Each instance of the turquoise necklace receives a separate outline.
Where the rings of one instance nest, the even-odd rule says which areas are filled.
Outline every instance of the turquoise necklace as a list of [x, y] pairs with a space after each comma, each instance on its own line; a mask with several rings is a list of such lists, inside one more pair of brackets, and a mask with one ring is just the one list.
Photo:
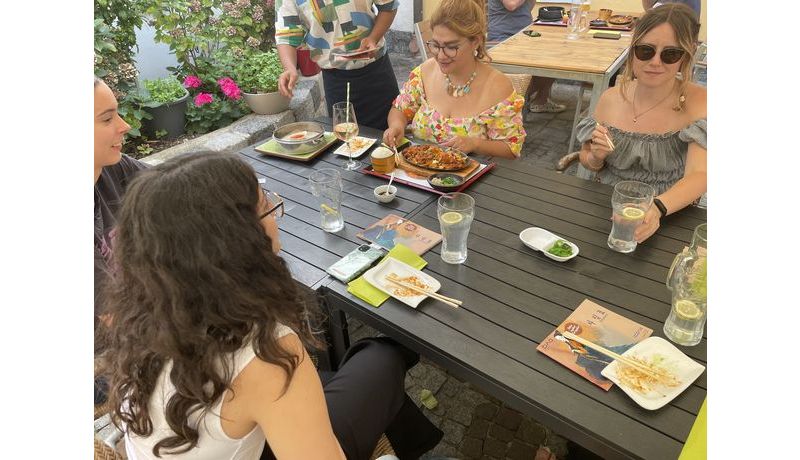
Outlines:
[[451, 80], [448, 74], [445, 74], [446, 83], [446, 91], [454, 97], [458, 98], [463, 96], [469, 94], [471, 87], [470, 87], [475, 78], [477, 74], [477, 65], [476, 68], [472, 73], [470, 77], [466, 83], [462, 85], [454, 85]]

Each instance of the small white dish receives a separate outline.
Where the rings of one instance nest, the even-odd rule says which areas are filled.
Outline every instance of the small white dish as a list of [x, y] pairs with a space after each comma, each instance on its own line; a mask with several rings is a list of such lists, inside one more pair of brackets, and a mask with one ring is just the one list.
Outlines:
[[[386, 203], [390, 202], [394, 199], [396, 195], [398, 190], [396, 186], [387, 184], [379, 186], [374, 189], [374, 194], [376, 198], [379, 202]], [[389, 193], [382, 193], [387, 192], [387, 188]]]
[[[378, 139], [356, 136], [349, 142], [352, 147], [352, 158], [358, 158], [368, 150]], [[348, 143], [344, 142], [332, 153], [337, 155], [347, 157], [349, 156], [348, 149]]]
[[[579, 249], [577, 245], [544, 229], [537, 227], [530, 227], [523, 230], [519, 235], [521, 241], [527, 246], [535, 250], [540, 251], [546, 256], [554, 260], [562, 262], [572, 259], [579, 253]], [[548, 250], [559, 240], [565, 241], [572, 249], [572, 254], [569, 256], [559, 256], [549, 253]]]
[[667, 340], [659, 337], [649, 337], [636, 344], [625, 352], [621, 356], [639, 358], [649, 362], [655, 357], [662, 359], [660, 366], [670, 372], [679, 380], [680, 384], [674, 387], [660, 386], [657, 391], [651, 391], [646, 394], [640, 393], [621, 382], [617, 374], [618, 362], [614, 361], [608, 365], [600, 373], [616, 384], [638, 404], [642, 407], [649, 410], [656, 410], [667, 404], [690, 386], [704, 371], [705, 367], [687, 356]]
[[365, 272], [363, 276], [365, 280], [378, 289], [408, 305], [413, 308], [417, 308], [420, 302], [429, 296], [425, 295], [415, 295], [403, 296], [395, 294], [395, 289], [405, 289], [385, 279], [387, 275], [394, 273], [399, 277], [403, 278], [414, 275], [422, 282], [428, 286], [428, 290], [435, 292], [441, 288], [440, 282], [434, 278], [398, 260], [391, 257], [387, 257], [378, 265]]

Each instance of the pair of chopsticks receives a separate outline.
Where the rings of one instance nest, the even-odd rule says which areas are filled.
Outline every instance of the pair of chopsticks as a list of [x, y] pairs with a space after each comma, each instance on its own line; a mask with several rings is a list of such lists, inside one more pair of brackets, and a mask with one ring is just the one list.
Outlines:
[[560, 333], [568, 339], [589, 347], [625, 365], [636, 368], [642, 372], [654, 378], [664, 377], [668, 377], [668, 375], [662, 373], [640, 362], [618, 354], [601, 346], [567, 331]]
[[[615, 150], [615, 148], [614, 144], [608, 135], [604, 133], [605, 134], [603, 134], [608, 146], [612, 149], [610, 150]], [[600, 125], [596, 123], [596, 127]]]
[[401, 281], [397, 278], [391, 275], [387, 275], [386, 280], [398, 285], [417, 292], [428, 296], [455, 308], [462, 305], [462, 301], [442, 295], [432, 291]]

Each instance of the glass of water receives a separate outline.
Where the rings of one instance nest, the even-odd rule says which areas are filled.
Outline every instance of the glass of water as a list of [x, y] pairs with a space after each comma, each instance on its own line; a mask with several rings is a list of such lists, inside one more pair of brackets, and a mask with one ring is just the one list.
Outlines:
[[693, 346], [698, 344], [702, 338], [706, 320], [707, 306], [705, 298], [688, 295], [684, 292], [677, 291], [673, 291], [672, 306], [664, 325], [664, 332], [667, 338], [677, 344], [685, 346]]
[[624, 253], [630, 253], [636, 249], [637, 243], [634, 238], [635, 229], [643, 222], [645, 214], [652, 204], [655, 192], [652, 186], [645, 183], [634, 181], [622, 181], [615, 184], [612, 199], [613, 214], [612, 219], [612, 229], [608, 239], [608, 246], [613, 250]]
[[475, 200], [470, 196], [463, 193], [453, 193], [439, 197], [437, 213], [443, 238], [441, 252], [441, 257], [444, 262], [452, 264], [461, 264], [467, 259], [467, 239], [475, 211]]
[[320, 210], [321, 222], [321, 228], [327, 232], [337, 232], [344, 228], [344, 222], [341, 210], [342, 193], [343, 187], [340, 172], [332, 168], [323, 168], [312, 173], [309, 178], [312, 193], [318, 200]]

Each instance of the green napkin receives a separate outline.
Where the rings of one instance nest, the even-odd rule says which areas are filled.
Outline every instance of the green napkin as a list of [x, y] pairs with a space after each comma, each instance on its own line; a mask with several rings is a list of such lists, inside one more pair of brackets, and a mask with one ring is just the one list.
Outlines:
[[[348, 283], [348, 292], [375, 307], [379, 307], [383, 302], [387, 300], [390, 296], [372, 285], [361, 276]], [[403, 262], [416, 269], [420, 270], [426, 266], [427, 262], [405, 245], [398, 243], [389, 252], [384, 258], [391, 257]]]
[[695, 460], [707, 458], [707, 420], [706, 401], [704, 401], [678, 460]]

